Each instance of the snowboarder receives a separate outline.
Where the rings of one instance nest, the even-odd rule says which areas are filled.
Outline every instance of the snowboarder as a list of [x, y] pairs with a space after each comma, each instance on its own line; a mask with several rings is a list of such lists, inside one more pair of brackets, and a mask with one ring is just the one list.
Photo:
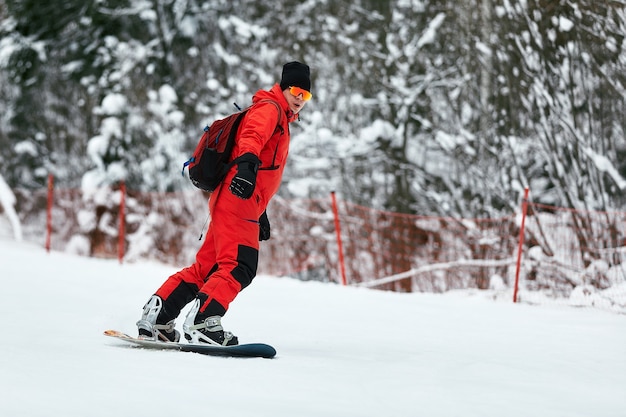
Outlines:
[[239, 162], [231, 168], [223, 182], [218, 186], [209, 198], [209, 209], [211, 218], [204, 241], [198, 252], [194, 263], [169, 277], [144, 306], [142, 317], [137, 323], [140, 337], [163, 341], [178, 341], [181, 335], [175, 329], [175, 320], [186, 305], [194, 301], [183, 325], [183, 329], [186, 339], [195, 344], [237, 345], [237, 337], [223, 329], [221, 320], [238, 293], [250, 284], [257, 272], [259, 241], [270, 238], [270, 226], [265, 210], [270, 200], [279, 189], [288, 153], [290, 140], [289, 123], [296, 120], [299, 113], [311, 97], [310, 68], [305, 64], [294, 61], [283, 65], [281, 80], [269, 90], [259, 90], [252, 98], [253, 105], [245, 116], [238, 131], [237, 140], [230, 160], [240, 156]]

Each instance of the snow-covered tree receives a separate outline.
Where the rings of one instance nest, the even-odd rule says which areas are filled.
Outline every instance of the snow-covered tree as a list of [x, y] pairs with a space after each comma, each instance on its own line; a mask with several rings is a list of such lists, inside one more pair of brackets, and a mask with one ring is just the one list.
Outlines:
[[[0, 0], [0, 62], [1, 74], [0, 157], [2, 173], [11, 186], [42, 187], [48, 172], [55, 173], [58, 185], [105, 184], [124, 179], [132, 190], [172, 190], [187, 186], [177, 171], [195, 144], [205, 124], [234, 110], [233, 102], [246, 107], [252, 93], [278, 80], [282, 63], [299, 58], [312, 67], [314, 98], [308, 105], [299, 125], [294, 124], [291, 158], [282, 194], [318, 196], [334, 189], [355, 202], [395, 211], [462, 216], [491, 216], [517, 208], [525, 186], [530, 186], [534, 201], [580, 208], [622, 208], [625, 202], [624, 77], [626, 19], [624, 1], [411, 0], [338, 2], [289, 0], [271, 5], [251, 0], [205, 2], [198, 0], [94, 0], [80, 1], [52, 0], [43, 5], [33, 1]], [[114, 97], [124, 106], [112, 114], [109, 105]]]

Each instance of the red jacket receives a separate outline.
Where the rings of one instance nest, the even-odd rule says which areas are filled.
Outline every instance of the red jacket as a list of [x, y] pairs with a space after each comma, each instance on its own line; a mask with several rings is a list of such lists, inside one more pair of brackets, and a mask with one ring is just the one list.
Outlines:
[[[263, 209], [280, 187], [282, 177], [288, 154], [290, 137], [289, 124], [298, 117], [289, 108], [279, 84], [275, 84], [269, 91], [259, 90], [253, 97], [253, 105], [243, 118], [233, 152], [232, 159], [250, 152], [260, 158], [261, 164], [258, 172], [255, 192], [260, 196], [260, 203]], [[280, 114], [276, 105], [268, 101], [260, 102], [264, 100], [273, 100], [280, 108]]]

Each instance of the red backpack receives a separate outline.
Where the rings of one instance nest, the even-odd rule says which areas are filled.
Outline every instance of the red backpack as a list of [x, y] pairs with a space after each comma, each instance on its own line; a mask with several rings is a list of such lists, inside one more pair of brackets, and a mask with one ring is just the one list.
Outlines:
[[[183, 177], [185, 167], [189, 167], [189, 178], [195, 187], [211, 193], [222, 182], [228, 171], [238, 160], [230, 161], [231, 156], [240, 124], [245, 114], [252, 106], [244, 110], [215, 121], [210, 125], [205, 126], [204, 131], [191, 158], [183, 164]], [[270, 102], [276, 105], [279, 111], [279, 125], [281, 111], [280, 106], [275, 101], [267, 99], [258, 102]]]

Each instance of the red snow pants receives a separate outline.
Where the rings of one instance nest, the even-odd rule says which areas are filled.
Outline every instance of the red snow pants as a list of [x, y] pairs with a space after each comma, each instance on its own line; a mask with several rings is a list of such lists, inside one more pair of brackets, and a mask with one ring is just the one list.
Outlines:
[[210, 221], [204, 242], [196, 255], [195, 263], [170, 276], [156, 293], [163, 301], [163, 308], [158, 321], [164, 323], [177, 317], [183, 307], [197, 296], [201, 300], [200, 315], [207, 317], [215, 315], [223, 316], [231, 303], [242, 289], [248, 286], [256, 274], [258, 262], [259, 238], [259, 227], [258, 220], [265, 209], [265, 203], [256, 191], [250, 199], [244, 200], [233, 195], [224, 184], [231, 181], [226, 181], [214, 191], [209, 200]]

